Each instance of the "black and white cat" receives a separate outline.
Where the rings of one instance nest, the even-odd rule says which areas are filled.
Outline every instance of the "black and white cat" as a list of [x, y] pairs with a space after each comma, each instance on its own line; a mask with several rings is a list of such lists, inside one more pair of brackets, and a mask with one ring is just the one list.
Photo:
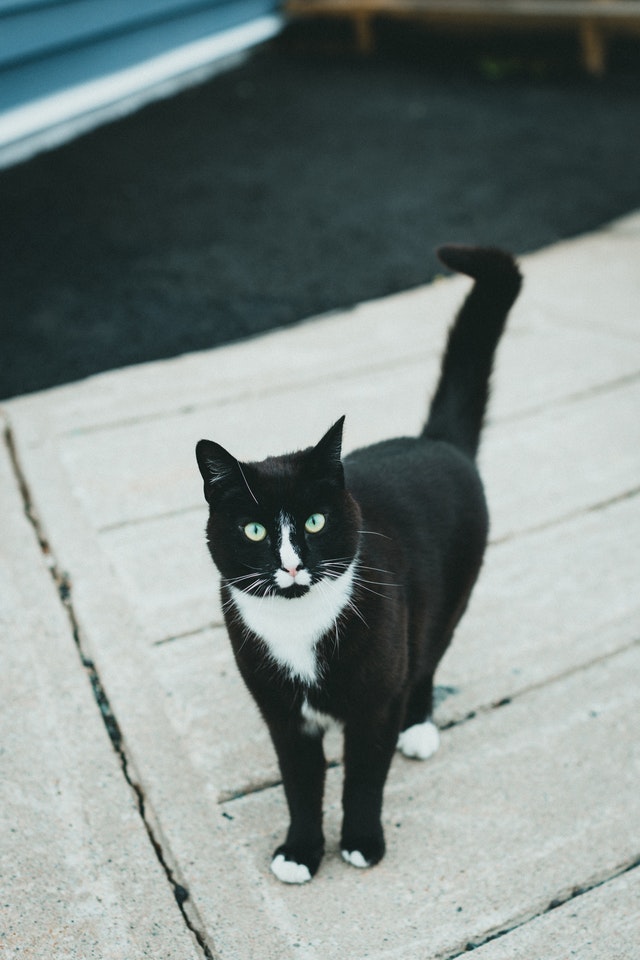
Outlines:
[[438, 384], [425, 427], [418, 437], [392, 439], [355, 451], [341, 460], [342, 417], [313, 448], [256, 462], [241, 463], [216, 442], [200, 440], [196, 451], [210, 513], [206, 532], [210, 553], [220, 572], [224, 616], [238, 667], [268, 726], [280, 767], [291, 819], [286, 840], [274, 853], [271, 869], [283, 882], [304, 883], [316, 873], [324, 851], [322, 812], [325, 763], [322, 738], [329, 721], [338, 721], [344, 732], [343, 819], [341, 845], [343, 859], [357, 867], [373, 866], [384, 856], [385, 846], [381, 817], [384, 785], [396, 746], [408, 757], [425, 759], [438, 748], [438, 731], [431, 718], [434, 672], [465, 609], [482, 563], [488, 532], [487, 508], [475, 462], [486, 405], [494, 352], [521, 284], [520, 272], [510, 255], [492, 248], [448, 246], [438, 250], [444, 264], [476, 280], [450, 331]]

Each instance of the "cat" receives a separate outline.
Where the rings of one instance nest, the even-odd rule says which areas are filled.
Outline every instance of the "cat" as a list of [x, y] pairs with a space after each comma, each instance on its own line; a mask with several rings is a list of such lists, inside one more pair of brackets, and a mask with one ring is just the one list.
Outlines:
[[322, 814], [325, 767], [322, 737], [330, 721], [342, 725], [344, 740], [342, 857], [361, 869], [379, 863], [386, 851], [381, 817], [384, 786], [395, 749], [412, 758], [425, 759], [437, 749], [440, 735], [432, 719], [433, 678], [435, 670], [466, 607], [481, 566], [488, 535], [488, 511], [475, 461], [488, 398], [494, 353], [523, 279], [512, 255], [494, 248], [451, 245], [439, 249], [440, 260], [451, 269], [475, 279], [450, 331], [433, 400], [421, 435], [387, 440], [340, 457], [344, 417], [337, 421], [314, 447], [257, 462], [240, 462], [217, 443], [201, 439], [195, 450], [209, 508], [207, 540], [211, 556], [221, 575], [221, 595], [226, 625], [239, 670], [268, 727], [279, 762], [290, 818], [286, 839], [274, 852], [270, 869], [284, 883], [305, 883], [315, 875], [324, 853]]

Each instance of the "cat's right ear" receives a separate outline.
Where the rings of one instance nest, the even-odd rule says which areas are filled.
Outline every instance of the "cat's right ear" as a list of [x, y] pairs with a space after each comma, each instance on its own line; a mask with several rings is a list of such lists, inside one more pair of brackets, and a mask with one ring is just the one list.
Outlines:
[[343, 432], [345, 418], [343, 415], [327, 432], [313, 450], [318, 469], [325, 472], [330, 479], [340, 487], [344, 487], [344, 473], [341, 458], [341, 452]]
[[201, 439], [196, 446], [196, 456], [198, 464], [204, 483], [204, 495], [207, 502], [211, 504], [228, 484], [236, 480], [237, 462], [235, 458], [219, 444], [209, 440]]

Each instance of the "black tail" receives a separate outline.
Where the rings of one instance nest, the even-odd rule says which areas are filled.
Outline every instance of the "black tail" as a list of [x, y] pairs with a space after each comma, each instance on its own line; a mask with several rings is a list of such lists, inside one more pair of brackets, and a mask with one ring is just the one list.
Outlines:
[[476, 281], [462, 306], [450, 331], [442, 363], [440, 377], [422, 436], [451, 442], [474, 459], [477, 453], [489, 392], [489, 384], [495, 351], [505, 325], [508, 313], [520, 290], [522, 279], [516, 263], [510, 254], [494, 248], [448, 245], [437, 250], [440, 260], [451, 269], [468, 275]]

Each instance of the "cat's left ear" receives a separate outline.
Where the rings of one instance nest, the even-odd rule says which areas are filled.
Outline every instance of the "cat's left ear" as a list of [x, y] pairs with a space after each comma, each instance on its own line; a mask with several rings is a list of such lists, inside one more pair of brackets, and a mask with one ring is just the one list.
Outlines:
[[314, 456], [318, 465], [322, 464], [324, 469], [328, 471], [330, 479], [342, 487], [344, 486], [344, 473], [341, 458], [342, 441], [345, 416], [342, 416], [325, 434], [314, 449]]
[[223, 488], [231, 482], [236, 482], [238, 469], [237, 462], [235, 458], [219, 444], [212, 441], [203, 439], [196, 444], [196, 456], [199, 468], [204, 481], [204, 492], [205, 498], [210, 504], [221, 493]]

